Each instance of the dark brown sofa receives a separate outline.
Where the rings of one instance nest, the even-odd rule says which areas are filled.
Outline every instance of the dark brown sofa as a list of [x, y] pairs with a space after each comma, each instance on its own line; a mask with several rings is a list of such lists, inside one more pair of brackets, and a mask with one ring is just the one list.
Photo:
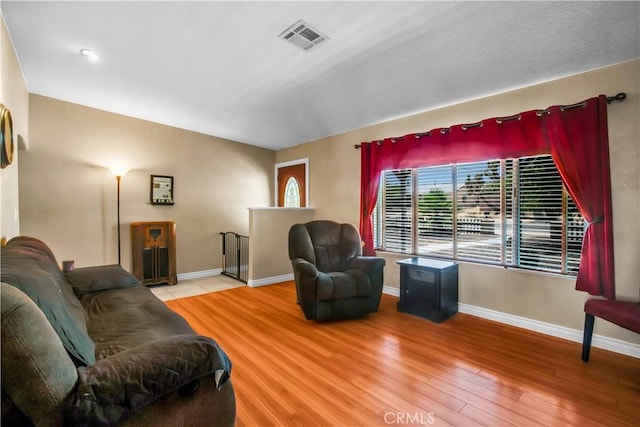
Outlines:
[[134, 277], [117, 265], [83, 268], [63, 273], [50, 249], [38, 239], [22, 236], [12, 239], [1, 251], [1, 291], [2, 425], [83, 426], [123, 425], [128, 426], [232, 426], [235, 421], [235, 396], [230, 379], [231, 361], [212, 338], [198, 335], [183, 318], [171, 310]]

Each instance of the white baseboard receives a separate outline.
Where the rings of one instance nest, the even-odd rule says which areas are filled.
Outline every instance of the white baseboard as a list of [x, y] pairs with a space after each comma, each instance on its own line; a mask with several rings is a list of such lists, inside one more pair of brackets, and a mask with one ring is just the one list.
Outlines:
[[383, 293], [394, 296], [398, 297], [400, 296], [400, 292], [399, 288], [392, 287], [390, 286], [384, 285], [383, 288]]
[[[255, 287], [279, 283], [294, 280], [294, 276], [291, 272], [291, 274], [276, 276], [253, 280], [249, 280], [247, 284], [251, 287]], [[177, 277], [178, 281], [194, 279], [207, 277], [214, 276], [222, 274], [222, 269], [216, 269], [208, 270], [178, 274]]]
[[[544, 334], [564, 339], [575, 342], [582, 343], [583, 339], [583, 331], [569, 328], [549, 323], [471, 305], [462, 303], [458, 303], [458, 308], [459, 312], [514, 326]], [[632, 343], [599, 335], [593, 335], [592, 340], [592, 346], [637, 358], [640, 358], [640, 344]], [[384, 286], [383, 293], [398, 297], [400, 290], [394, 287]]]
[[250, 279], [247, 284], [251, 287], [255, 287], [269, 285], [294, 280], [294, 276], [293, 273], [288, 274], [252, 280]]
[[219, 269], [214, 269], [208, 270], [177, 274], [177, 281], [194, 279], [207, 277], [214, 276], [222, 274], [222, 268], [217, 268]]
[[[583, 339], [583, 331], [569, 328], [549, 323], [497, 311], [462, 303], [458, 303], [459, 312], [518, 327], [575, 342], [582, 343]], [[640, 345], [621, 340], [598, 335], [593, 335], [592, 340], [592, 347], [595, 347], [630, 356], [640, 359]]]

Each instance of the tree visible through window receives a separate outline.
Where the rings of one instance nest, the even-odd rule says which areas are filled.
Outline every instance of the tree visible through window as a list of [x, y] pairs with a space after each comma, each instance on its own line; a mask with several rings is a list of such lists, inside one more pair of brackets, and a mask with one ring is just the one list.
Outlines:
[[287, 181], [285, 187], [285, 192], [284, 190], [285, 195], [284, 206], [287, 207], [300, 207], [300, 190], [299, 185], [297, 181], [294, 177], [290, 177]]
[[519, 158], [389, 171], [383, 172], [381, 189], [374, 217], [374, 235], [376, 247], [383, 250], [469, 261], [514, 266], [576, 275], [579, 264], [584, 226], [584, 220], [565, 189], [551, 156], [546, 155]]

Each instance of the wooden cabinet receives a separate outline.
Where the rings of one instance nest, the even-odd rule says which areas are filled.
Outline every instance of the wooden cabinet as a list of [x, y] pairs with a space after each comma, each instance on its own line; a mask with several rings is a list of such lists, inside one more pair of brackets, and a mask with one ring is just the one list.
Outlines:
[[173, 285], [177, 284], [176, 263], [176, 238], [175, 223], [170, 221], [158, 221], [154, 222], [136, 222], [131, 224], [132, 264], [133, 274], [145, 285], [151, 285], [164, 284]]
[[398, 310], [423, 317], [438, 323], [442, 322], [458, 312], [458, 265], [453, 262], [414, 257], [396, 262], [400, 265], [400, 299], [397, 306]]

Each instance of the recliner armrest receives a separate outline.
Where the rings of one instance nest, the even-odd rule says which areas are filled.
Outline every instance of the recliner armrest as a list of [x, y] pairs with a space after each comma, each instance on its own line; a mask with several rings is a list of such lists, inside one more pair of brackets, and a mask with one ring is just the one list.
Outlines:
[[318, 275], [318, 270], [316, 266], [307, 261], [302, 258], [294, 258], [292, 261], [292, 265], [295, 272], [311, 278], [316, 278]]
[[78, 374], [78, 387], [68, 401], [66, 414], [67, 422], [71, 425], [81, 425], [102, 426], [113, 425], [128, 415], [169, 393], [184, 388], [189, 388], [189, 393], [198, 385], [193, 383], [203, 376], [214, 375], [218, 389], [228, 380], [231, 372], [231, 362], [223, 351], [212, 338], [196, 335], [178, 335], [139, 346], [101, 360], [90, 366], [77, 368]]
[[357, 256], [359, 257], [352, 258], [349, 262], [349, 267], [354, 269], [358, 269], [367, 272], [367, 273], [382, 270], [386, 264], [386, 260], [380, 257], [366, 256]]

